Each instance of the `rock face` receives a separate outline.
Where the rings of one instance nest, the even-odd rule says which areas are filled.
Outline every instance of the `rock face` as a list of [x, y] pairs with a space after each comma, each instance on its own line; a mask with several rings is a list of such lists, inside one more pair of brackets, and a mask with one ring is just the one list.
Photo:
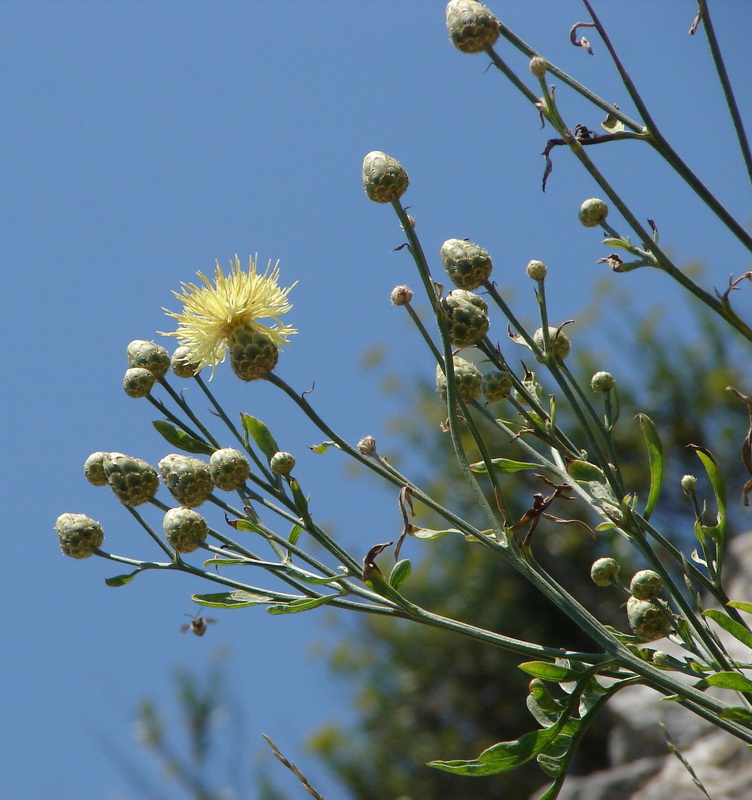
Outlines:
[[[608, 747], [610, 768], [587, 775], [567, 778], [558, 800], [709, 800], [746, 800], [752, 799], [752, 751], [743, 743], [674, 703], [660, 701], [660, 695], [646, 687], [636, 686], [621, 691], [610, 702], [605, 713], [613, 715]], [[730, 579], [727, 583], [727, 593], [733, 599], [752, 601], [752, 532], [732, 540], [726, 557]], [[738, 641], [721, 632], [720, 637], [731, 655], [741, 661], [752, 661], [752, 653]], [[707, 791], [707, 795], [696, 785], [686, 767], [669, 751], [663, 731], [663, 724], [673, 743], [690, 765]], [[650, 645], [669, 652], [673, 646], [665, 639]], [[536, 800], [544, 793], [541, 789], [530, 798]]]

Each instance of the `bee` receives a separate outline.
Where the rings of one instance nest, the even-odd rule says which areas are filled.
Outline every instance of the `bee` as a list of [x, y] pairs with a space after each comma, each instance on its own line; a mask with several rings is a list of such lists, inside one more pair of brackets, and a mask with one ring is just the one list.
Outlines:
[[207, 625], [216, 623], [218, 621], [213, 618], [204, 618], [199, 615], [193, 617], [190, 621], [180, 627], [180, 632], [185, 633], [189, 631], [189, 630], [197, 636], [202, 636], [206, 633]]

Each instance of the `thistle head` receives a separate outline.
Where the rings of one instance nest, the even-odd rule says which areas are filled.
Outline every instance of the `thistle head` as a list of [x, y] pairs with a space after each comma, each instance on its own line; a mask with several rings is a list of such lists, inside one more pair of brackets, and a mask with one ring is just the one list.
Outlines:
[[193, 358], [190, 349], [184, 345], [180, 345], [174, 350], [171, 360], [171, 366], [174, 373], [177, 377], [184, 378], [189, 378], [193, 377], [200, 371], [201, 367]]
[[500, 35], [500, 25], [498, 20], [488, 8], [475, 0], [451, 0], [446, 7], [446, 24], [450, 39], [454, 46], [462, 52], [471, 54], [481, 52], [495, 43]]
[[445, 241], [440, 250], [440, 257], [447, 274], [456, 287], [466, 290], [475, 290], [489, 278], [493, 267], [491, 258], [488, 251], [469, 241], [454, 238]]
[[230, 366], [237, 377], [244, 381], [251, 381], [265, 378], [276, 366], [279, 355], [279, 349], [272, 339], [265, 333], [256, 331], [249, 327], [241, 327], [234, 330], [228, 342], [230, 353]]
[[95, 550], [101, 547], [104, 539], [104, 535], [100, 523], [83, 514], [66, 513], [59, 516], [56, 521], [55, 526], [59, 544], [63, 553], [71, 558], [82, 559], [87, 558], [94, 554]]
[[[453, 361], [454, 376], [459, 396], [466, 402], [479, 399], [481, 393], [482, 377], [480, 372], [473, 364], [455, 355]], [[437, 365], [436, 374], [436, 387], [441, 398], [445, 403], [447, 399], [447, 379], [441, 367]]]
[[588, 227], [595, 227], [601, 224], [607, 218], [608, 212], [608, 206], [603, 200], [596, 198], [591, 198], [582, 202], [579, 212], [579, 219], [583, 226]]
[[403, 166], [395, 159], [381, 151], [371, 151], [364, 158], [362, 169], [362, 176], [364, 188], [368, 198], [376, 202], [386, 203], [398, 200], [407, 190], [409, 183], [408, 175]]
[[239, 451], [233, 448], [222, 448], [213, 452], [210, 458], [210, 474], [215, 486], [224, 491], [233, 491], [243, 485], [250, 476], [250, 466], [246, 457]]
[[107, 481], [114, 493], [123, 504], [132, 507], [140, 505], [150, 500], [156, 494], [159, 484], [159, 480], [155, 469], [144, 460], [132, 457], [116, 452], [106, 453], [102, 461], [102, 465]]
[[134, 398], [139, 398], [148, 396], [157, 378], [154, 373], [147, 369], [140, 367], [131, 367], [124, 372], [123, 385], [123, 389], [127, 396]]
[[151, 372], [157, 380], [165, 376], [170, 366], [170, 357], [165, 348], [153, 342], [144, 340], [134, 340], [125, 348], [129, 368], [142, 368]]
[[164, 482], [171, 494], [182, 506], [191, 507], [199, 506], [208, 499], [213, 490], [214, 486], [209, 465], [193, 457], [180, 454], [169, 454], [162, 459], [158, 465]]
[[490, 326], [487, 303], [479, 296], [466, 290], [456, 289], [441, 299], [440, 306], [446, 316], [448, 333], [450, 341], [454, 347], [462, 348], [478, 344], [486, 334]]
[[206, 539], [208, 532], [208, 525], [202, 516], [190, 508], [178, 507], [167, 510], [163, 520], [163, 530], [169, 543], [178, 553], [187, 554], [196, 550]]

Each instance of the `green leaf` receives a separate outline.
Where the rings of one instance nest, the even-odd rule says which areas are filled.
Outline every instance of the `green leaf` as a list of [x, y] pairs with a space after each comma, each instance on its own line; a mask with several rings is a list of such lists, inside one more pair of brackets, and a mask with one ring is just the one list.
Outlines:
[[394, 589], [399, 590], [402, 585], [409, 579], [411, 572], [411, 563], [409, 559], [403, 559], [398, 562], [395, 565], [392, 569], [388, 579], [388, 582]]
[[650, 489], [643, 516], [647, 520], [650, 516], [658, 500], [664, 477], [664, 462], [662, 446], [656, 426], [647, 415], [640, 413], [636, 417], [640, 426], [648, 451], [650, 474]]
[[245, 558], [212, 558], [205, 561], [202, 566], [205, 568], [213, 566], [249, 565], [253, 563], [252, 560]]
[[[504, 458], [492, 458], [491, 463], [495, 470], [504, 473], [512, 473], [524, 470], [533, 469], [541, 470], [542, 465], [528, 462], [522, 462]], [[486, 474], [488, 472], [485, 462], [477, 462], [469, 465], [473, 472]]]
[[411, 535], [418, 539], [429, 540], [438, 539], [450, 534], [456, 534], [463, 535], [460, 530], [454, 529], [437, 530], [426, 528], [415, 528], [411, 530]]
[[538, 754], [537, 761], [541, 769], [548, 775], [555, 778], [562, 774], [568, 764], [567, 756], [569, 749], [572, 745], [573, 741], [573, 736], [562, 734], [554, 739], [551, 743], [546, 746], [542, 752]]
[[266, 604], [275, 600], [273, 597], [243, 590], [235, 590], [231, 592], [218, 593], [203, 595], [192, 595], [191, 599], [198, 604], [204, 606], [218, 608], [238, 608]]
[[715, 686], [741, 692], [752, 692], [752, 680], [736, 672], [718, 672], [707, 676], [695, 685], [698, 688], [704, 688], [707, 686]]
[[132, 572], [133, 573], [119, 575], [111, 578], [106, 578], [105, 581], [106, 585], [113, 587], [119, 587], [131, 582], [137, 574], [143, 571], [143, 568], [139, 568]]
[[722, 611], [715, 609], [711, 609], [703, 612], [703, 616], [710, 618], [731, 635], [748, 647], [752, 648], [752, 633], [742, 624], [732, 619]]
[[304, 516], [308, 514], [308, 498], [303, 493], [296, 478], [290, 478], [288, 482], [296, 508], [300, 514]]
[[697, 445], [692, 444], [687, 446], [692, 449], [700, 459], [705, 469], [714, 492], [718, 512], [715, 526], [702, 526], [705, 534], [709, 536], [718, 544], [722, 544], [724, 536], [727, 516], [727, 505], [724, 480], [719, 466], [715, 458], [708, 449]]
[[747, 708], [734, 706], [723, 709], [720, 713], [719, 716], [724, 719], [729, 719], [749, 724], [752, 723], [752, 713]]
[[256, 418], [246, 413], [241, 413], [241, 420], [244, 431], [251, 436], [258, 447], [269, 460], [279, 449], [276, 442], [265, 424]]
[[317, 454], [324, 454], [332, 447], [339, 449], [339, 446], [335, 442], [331, 441], [325, 441], [320, 444], [316, 445], [309, 445], [309, 449], [313, 452]]
[[299, 525], [295, 524], [292, 528], [288, 537], [288, 542], [293, 545], [297, 544], [299, 538], [303, 531], [303, 528]]
[[739, 609], [748, 613], [752, 613], [752, 603], [743, 601], [731, 601], [726, 605]]
[[335, 599], [336, 595], [326, 595], [326, 596], [314, 598], [300, 598], [287, 603], [271, 606], [267, 610], [268, 613], [275, 615], [295, 613], [306, 611], [315, 608]]
[[549, 682], [576, 681], [581, 677], [582, 672], [562, 666], [546, 662], [526, 662], [519, 665], [520, 669], [533, 676]]
[[567, 465], [566, 469], [569, 476], [576, 481], [606, 483], [605, 475], [598, 466], [583, 460], [574, 460]]
[[155, 420], [152, 423], [157, 432], [172, 445], [177, 448], [186, 452], [197, 454], [211, 455], [216, 448], [201, 440], [196, 439], [167, 422], [162, 420]]
[[262, 529], [254, 523], [247, 519], [237, 519], [233, 524], [236, 530], [244, 531], [248, 531], [264, 535]]

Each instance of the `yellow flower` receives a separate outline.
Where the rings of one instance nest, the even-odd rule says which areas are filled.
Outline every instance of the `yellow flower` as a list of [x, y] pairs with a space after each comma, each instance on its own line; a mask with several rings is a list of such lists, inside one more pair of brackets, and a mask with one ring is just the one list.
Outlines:
[[[271, 269], [271, 260], [264, 275], [256, 273], [257, 262], [251, 257], [248, 272], [242, 271], [237, 254], [232, 262], [229, 275], [225, 275], [217, 261], [213, 285], [201, 271], [197, 273], [204, 286], [182, 283], [182, 293], [172, 292], [183, 304], [182, 314], [164, 309], [167, 315], [178, 320], [177, 331], [163, 334], [174, 337], [190, 350], [191, 359], [200, 369], [208, 365], [213, 368], [224, 360], [227, 345], [234, 332], [244, 328], [266, 335], [276, 346], [286, 344], [289, 336], [298, 332], [294, 328], [281, 322], [279, 317], [291, 309], [287, 296], [295, 284], [285, 289], [280, 289], [278, 263]], [[260, 323], [259, 319], [270, 319], [275, 323], [272, 327]]]

